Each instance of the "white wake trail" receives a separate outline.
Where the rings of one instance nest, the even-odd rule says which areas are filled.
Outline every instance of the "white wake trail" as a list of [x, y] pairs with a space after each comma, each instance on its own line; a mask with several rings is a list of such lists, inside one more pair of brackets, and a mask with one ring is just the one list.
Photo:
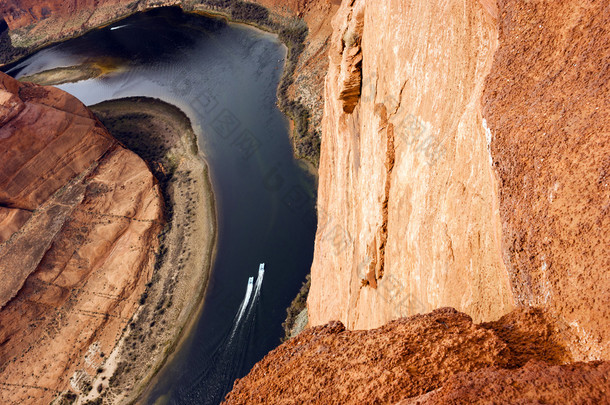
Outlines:
[[264, 263], [259, 264], [259, 270], [256, 282], [256, 286], [254, 298], [256, 299], [260, 294], [260, 288], [261, 288], [264, 276], [265, 269], [264, 268]]
[[265, 270], [264, 267], [264, 263], [259, 264], [259, 269], [255, 287], [253, 297], [249, 306], [247, 314], [247, 317], [250, 318], [250, 315], [258, 300], [260, 296], [260, 292], [262, 285], [264, 277]]
[[239, 308], [237, 316], [229, 338], [229, 342], [232, 340], [243, 316], [249, 304], [253, 289], [253, 277], [249, 277], [245, 296]]

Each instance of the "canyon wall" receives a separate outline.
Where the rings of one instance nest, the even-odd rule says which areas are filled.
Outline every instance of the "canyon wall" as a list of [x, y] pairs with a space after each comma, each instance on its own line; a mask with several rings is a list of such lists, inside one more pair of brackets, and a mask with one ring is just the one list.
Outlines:
[[511, 278], [515, 300], [518, 304], [546, 307], [564, 328], [578, 359], [610, 359], [610, 154], [610, 64], [610, 4], [606, 2], [536, 2], [529, 4], [513, 1], [500, 1], [501, 18], [499, 26], [499, 48], [486, 83], [482, 104], [492, 138], [491, 149], [494, 167], [499, 176], [500, 213], [503, 224], [504, 259]]
[[48, 403], [60, 392], [70, 387], [86, 391], [88, 383], [111, 351], [137, 307], [141, 295], [152, 274], [158, 234], [163, 225], [163, 201], [156, 181], [145, 164], [138, 156], [122, 147], [78, 100], [58, 89], [20, 83], [0, 72], [0, 223], [2, 227], [0, 246], [0, 347], [0, 400], [3, 404]]
[[556, 322], [575, 359], [608, 359], [608, 304], [610, 300], [610, 229], [608, 176], [610, 151], [608, 107], [609, 56], [608, 5], [603, 3], [502, 1], [494, 2], [345, 0], [334, 20], [326, 89], [318, 202], [319, 220], [308, 307], [310, 326], [339, 319], [350, 329], [371, 329], [399, 317], [450, 305], [480, 321], [497, 319], [517, 305], [542, 306]]
[[338, 319], [351, 329], [366, 329], [383, 325], [389, 320], [446, 306], [468, 313], [476, 321], [496, 319], [514, 307], [514, 301], [502, 256], [501, 228], [496, 185], [480, 103], [485, 78], [490, 70], [497, 45], [495, 9], [487, 9], [477, 2], [420, 2], [358, 0], [344, 2], [335, 18], [326, 88], [318, 199], [319, 223], [308, 303], [310, 324], [317, 325]]

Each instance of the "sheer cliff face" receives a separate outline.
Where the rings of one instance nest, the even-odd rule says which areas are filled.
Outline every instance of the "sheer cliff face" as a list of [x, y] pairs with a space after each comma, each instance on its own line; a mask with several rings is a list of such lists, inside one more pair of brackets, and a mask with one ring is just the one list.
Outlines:
[[471, 315], [477, 321], [497, 318], [511, 309], [514, 303], [501, 251], [501, 224], [496, 196], [496, 186], [480, 104], [484, 80], [489, 71], [497, 45], [495, 8], [475, 2], [421, 2], [356, 0], [344, 2], [335, 18], [326, 88], [318, 200], [319, 222], [312, 273], [312, 285], [308, 301], [310, 324], [316, 325], [339, 319], [349, 328], [372, 328], [398, 317], [428, 311], [443, 306], [452, 306]]
[[318, 206], [320, 219], [308, 306], [312, 326], [339, 319], [349, 328], [372, 328], [399, 316], [428, 311], [443, 305], [455, 307], [477, 320], [496, 319], [517, 304], [544, 307], [556, 321], [575, 359], [607, 359], [610, 353], [608, 330], [610, 218], [609, 164], [610, 149], [607, 101], [610, 96], [608, 13], [607, 3], [498, 1], [469, 2], [441, 1], [427, 2], [345, 0], [335, 19], [326, 89]]
[[0, 253], [0, 367], [0, 403], [19, 403], [36, 398], [39, 403], [47, 403], [70, 385], [80, 390], [112, 350], [118, 337], [137, 307], [139, 298], [152, 274], [153, 254], [157, 245], [156, 237], [162, 226], [162, 200], [156, 182], [145, 163], [136, 155], [120, 146], [85, 107], [73, 97], [57, 89], [20, 83], [0, 72]]

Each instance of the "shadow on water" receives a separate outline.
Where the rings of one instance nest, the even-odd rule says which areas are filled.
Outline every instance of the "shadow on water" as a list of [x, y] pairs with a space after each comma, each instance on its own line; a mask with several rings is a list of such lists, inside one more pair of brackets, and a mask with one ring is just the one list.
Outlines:
[[[10, 73], [18, 77], [58, 67], [111, 58], [120, 61], [119, 69], [99, 78], [58, 86], [90, 105], [111, 99], [134, 96], [155, 97], [180, 107], [190, 118], [210, 168], [218, 215], [217, 254], [206, 292], [205, 303], [189, 334], [145, 393], [144, 403], [197, 404], [216, 404], [221, 402], [235, 379], [244, 376], [256, 362], [279, 344], [286, 308], [297, 293], [311, 265], [316, 224], [315, 207], [315, 180], [294, 160], [288, 134], [288, 121], [277, 108], [276, 92], [287, 50], [273, 35], [247, 27], [183, 13], [174, 7], [139, 14], [69, 41], [47, 48], [16, 64]], [[262, 275], [257, 273], [258, 263], [265, 263], [264, 284]], [[248, 279], [253, 276], [252, 290], [248, 295]]]

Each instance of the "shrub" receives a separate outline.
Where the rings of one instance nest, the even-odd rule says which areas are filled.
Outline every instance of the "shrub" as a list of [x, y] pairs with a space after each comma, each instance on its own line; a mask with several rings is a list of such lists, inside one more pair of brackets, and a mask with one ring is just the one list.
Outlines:
[[302, 285], [300, 290], [296, 297], [293, 300], [291, 304], [287, 309], [287, 316], [285, 322], [282, 324], [285, 334], [284, 338], [281, 340], [283, 341], [287, 340], [290, 335], [291, 330], [294, 326], [295, 321], [297, 316], [305, 309], [308, 295], [311, 283], [311, 276], [312, 275], [308, 274], [305, 281]]
[[255, 23], [261, 25], [267, 25], [269, 21], [269, 11], [264, 7], [257, 4], [240, 1], [236, 1], [231, 8], [231, 15], [234, 20], [249, 22]]

